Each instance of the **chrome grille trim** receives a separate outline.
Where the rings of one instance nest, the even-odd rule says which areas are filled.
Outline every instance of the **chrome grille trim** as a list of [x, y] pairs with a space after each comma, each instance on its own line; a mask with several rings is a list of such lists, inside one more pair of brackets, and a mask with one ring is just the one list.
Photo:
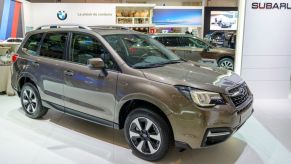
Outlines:
[[241, 108], [242, 105], [246, 103], [244, 102], [248, 102], [252, 100], [252, 97], [250, 92], [245, 82], [242, 82], [242, 83], [234, 87], [229, 89], [228, 91], [228, 95], [230, 99], [234, 105], [235, 107], [240, 108]]

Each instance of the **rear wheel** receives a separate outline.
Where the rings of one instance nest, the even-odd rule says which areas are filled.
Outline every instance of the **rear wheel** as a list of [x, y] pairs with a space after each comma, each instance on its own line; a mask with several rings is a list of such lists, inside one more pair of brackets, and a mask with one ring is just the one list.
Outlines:
[[124, 131], [127, 141], [135, 155], [145, 160], [152, 161], [157, 161], [165, 156], [172, 143], [172, 137], [170, 127], [166, 121], [159, 115], [145, 108], [137, 108], [131, 113], [129, 115], [126, 120], [125, 125], [125, 131]]
[[229, 70], [233, 70], [234, 68], [234, 63], [233, 59], [229, 58], [222, 58], [220, 61], [219, 59], [218, 66]]
[[42, 106], [41, 101], [41, 99], [39, 93], [37, 89], [33, 84], [29, 83], [25, 83], [21, 90], [21, 100], [22, 106], [27, 116], [34, 119], [39, 118], [43, 116], [47, 113], [48, 109]]

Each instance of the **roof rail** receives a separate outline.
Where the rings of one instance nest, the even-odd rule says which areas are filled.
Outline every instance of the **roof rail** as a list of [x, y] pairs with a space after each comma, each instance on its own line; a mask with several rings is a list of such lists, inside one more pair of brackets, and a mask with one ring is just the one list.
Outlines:
[[99, 25], [95, 26], [89, 26], [89, 28], [94, 29], [107, 30], [111, 30], [109, 29], [114, 30], [129, 30], [129, 28], [123, 26], [115, 25]]
[[74, 28], [78, 27], [77, 28], [90, 30], [92, 29], [86, 26], [75, 24], [53, 24], [49, 25], [43, 25], [35, 29], [38, 30], [46, 28], [50, 29], [55, 28]]

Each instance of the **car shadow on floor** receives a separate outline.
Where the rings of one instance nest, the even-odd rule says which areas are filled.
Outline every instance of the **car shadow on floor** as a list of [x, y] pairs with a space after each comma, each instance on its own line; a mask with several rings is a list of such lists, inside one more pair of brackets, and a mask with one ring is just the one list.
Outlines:
[[[245, 142], [232, 136], [229, 140], [224, 143], [212, 147], [200, 149], [188, 150], [182, 152], [178, 152], [175, 148], [171, 149], [165, 158], [160, 161], [155, 163], [166, 164], [170, 163], [177, 164], [191, 163], [207, 164], [216, 163], [231, 164], [237, 161], [247, 145]], [[70, 130], [92, 138], [94, 139], [103, 141], [112, 145], [115, 145], [127, 150], [130, 151], [123, 134], [123, 130], [117, 130], [99, 125], [71, 116], [52, 110], [49, 110], [48, 114], [38, 121], [47, 121], [51, 124], [54, 124], [61, 127], [61, 129]], [[66, 145], [75, 146], [79, 149], [83, 149], [86, 151], [91, 151], [92, 154], [95, 151], [90, 149], [73, 143], [68, 141], [63, 137], [56, 136], [52, 136], [56, 140], [60, 140], [65, 143], [68, 142]], [[104, 152], [108, 152], [113, 151], [109, 145]], [[142, 163], [146, 161], [140, 160], [140, 161], [136, 163]], [[20, 108], [20, 110], [24, 116], [24, 111]], [[135, 157], [128, 157], [134, 160], [136, 160]], [[116, 160], [118, 161], [118, 156]]]

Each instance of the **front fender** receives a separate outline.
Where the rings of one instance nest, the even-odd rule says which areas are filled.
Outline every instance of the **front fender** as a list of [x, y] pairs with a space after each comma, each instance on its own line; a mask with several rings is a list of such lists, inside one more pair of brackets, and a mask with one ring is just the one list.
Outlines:
[[131, 100], [140, 100], [145, 101], [152, 104], [156, 106], [166, 115], [168, 115], [178, 110], [178, 104], [172, 100], [181, 95], [179, 92], [174, 86], [153, 81], [149, 80], [145, 78], [139, 78], [133, 77], [126, 75], [121, 75], [118, 80], [116, 98], [117, 103], [116, 106], [115, 115], [115, 119], [114, 117], [115, 122], [118, 122], [119, 118], [120, 111], [123, 105], [127, 102]]
[[135, 93], [127, 95], [120, 100], [116, 106], [116, 115], [119, 116], [120, 111], [123, 105], [127, 102], [133, 100], [140, 100], [145, 101], [152, 104], [156, 106], [160, 109], [167, 115], [168, 115], [172, 112], [171, 111], [168, 106], [154, 97], [153, 96], [141, 93]]

